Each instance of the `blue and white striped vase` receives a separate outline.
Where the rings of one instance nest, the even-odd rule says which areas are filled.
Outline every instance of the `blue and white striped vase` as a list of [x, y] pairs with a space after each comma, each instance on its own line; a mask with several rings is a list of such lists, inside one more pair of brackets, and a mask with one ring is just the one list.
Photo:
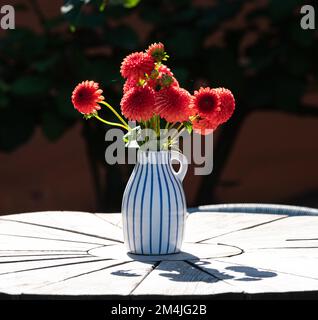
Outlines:
[[[148, 255], [159, 255], [176, 253], [180, 252], [183, 240], [187, 213], [186, 201], [182, 185], [188, 166], [187, 158], [180, 153], [175, 151], [146, 151], [138, 150], [137, 163], [132, 173], [125, 190], [122, 203], [122, 208], [124, 239], [127, 248], [130, 253]], [[172, 160], [177, 160], [180, 164], [180, 168], [177, 173], [172, 166]]]

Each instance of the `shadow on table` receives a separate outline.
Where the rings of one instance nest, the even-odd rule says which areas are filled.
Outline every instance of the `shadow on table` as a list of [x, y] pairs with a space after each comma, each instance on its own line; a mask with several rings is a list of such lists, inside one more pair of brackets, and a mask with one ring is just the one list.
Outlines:
[[157, 269], [160, 271], [159, 275], [169, 278], [171, 281], [184, 282], [204, 282], [211, 283], [225, 280], [244, 281], [259, 281], [265, 278], [277, 277], [277, 273], [267, 271], [259, 270], [257, 268], [246, 266], [230, 266], [225, 268], [222, 272], [216, 269], [204, 266], [205, 262], [202, 261], [197, 264], [186, 262], [184, 262], [188, 265], [180, 265], [176, 264], [172, 269], [169, 264], [160, 264]]
[[[192, 254], [185, 252], [179, 252], [181, 253], [168, 255], [154, 256], [128, 254], [129, 257], [136, 261], [153, 264], [159, 276], [166, 277], [171, 281], [184, 282], [204, 282], [211, 283], [230, 279], [236, 281], [259, 281], [265, 278], [277, 277], [277, 273], [268, 271], [260, 270], [256, 268], [247, 266], [229, 266], [224, 268], [222, 272], [214, 268], [211, 268], [213, 262], [203, 261], [198, 257]], [[134, 270], [120, 270], [112, 273], [112, 275], [128, 277], [136, 277], [141, 275], [135, 273]]]

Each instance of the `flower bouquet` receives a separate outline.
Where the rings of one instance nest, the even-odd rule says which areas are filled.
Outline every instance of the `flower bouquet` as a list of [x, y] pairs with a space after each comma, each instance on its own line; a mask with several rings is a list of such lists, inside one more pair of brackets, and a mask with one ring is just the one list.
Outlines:
[[[136, 52], [129, 55], [122, 62], [120, 72], [125, 81], [123, 88], [123, 96], [121, 100], [121, 116], [110, 104], [105, 101], [98, 83], [91, 81], [84, 81], [75, 88], [72, 95], [73, 106], [88, 119], [94, 118], [106, 124], [119, 127], [127, 131], [124, 137], [127, 146], [134, 146], [139, 148], [136, 165], [126, 187], [123, 197], [122, 207], [124, 238], [129, 252], [137, 254], [167, 254], [179, 252], [182, 244], [186, 217], [186, 203], [182, 186], [182, 182], [187, 170], [187, 160], [183, 155], [175, 150], [175, 145], [179, 136], [184, 130], [193, 131], [205, 135], [212, 132], [231, 117], [235, 107], [235, 100], [230, 90], [223, 88], [201, 88], [192, 95], [186, 90], [180, 86], [172, 71], [165, 64], [168, 56], [162, 43], [156, 43], [149, 46], [145, 52]], [[112, 122], [102, 118], [97, 113], [103, 105], [115, 114], [120, 122]], [[171, 164], [173, 159], [180, 162], [180, 169], [176, 173]], [[127, 121], [135, 121], [136, 125], [132, 127]]]

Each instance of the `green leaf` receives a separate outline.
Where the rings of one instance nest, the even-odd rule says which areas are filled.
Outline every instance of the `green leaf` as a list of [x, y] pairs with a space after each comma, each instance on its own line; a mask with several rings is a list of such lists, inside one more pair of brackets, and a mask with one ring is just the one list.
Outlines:
[[225, 87], [230, 89], [235, 94], [241, 90], [241, 88], [244, 83], [242, 80], [243, 75], [238, 60], [233, 51], [228, 50], [227, 48], [221, 49], [214, 48], [209, 50], [208, 56], [209, 58], [207, 67], [208, 67], [209, 76], [209, 80], [214, 87]]
[[36, 123], [34, 115], [26, 112], [17, 108], [6, 108], [2, 110], [0, 108], [0, 149], [8, 152], [12, 151], [23, 144], [27, 142], [33, 133]]
[[9, 99], [4, 93], [0, 91], [0, 109], [2, 109], [6, 108], [9, 104], [10, 100]]
[[299, 5], [303, 4], [303, 0], [270, 0], [269, 3], [269, 12], [272, 18], [277, 21], [278, 20], [283, 19], [293, 14], [293, 10]]
[[22, 77], [18, 79], [12, 84], [11, 89], [12, 92], [17, 95], [25, 96], [41, 94], [46, 93], [49, 89], [49, 82], [46, 78], [34, 76], [22, 76]]
[[105, 15], [101, 12], [97, 12], [99, 13], [91, 14], [82, 14], [78, 20], [76, 26], [80, 27], [89, 28], [93, 28], [101, 26], [104, 23], [105, 19]]
[[187, 122], [183, 122], [183, 124], [187, 130], [189, 134], [191, 134], [193, 130], [192, 123], [188, 121]]
[[168, 53], [172, 52], [174, 57], [179, 58], [192, 58], [198, 45], [199, 38], [197, 33], [192, 29], [188, 29], [182, 28], [184, 29], [176, 29], [169, 32], [169, 37], [166, 41], [166, 45], [168, 49]]
[[52, 67], [54, 66], [58, 59], [58, 55], [56, 54], [55, 54], [46, 59], [42, 60], [40, 60], [34, 63], [33, 66], [35, 69], [36, 70], [40, 72], [44, 72], [48, 70]]
[[55, 141], [59, 138], [61, 137], [68, 127], [69, 123], [63, 119], [53, 112], [45, 112], [42, 117], [42, 128], [43, 132], [47, 138], [51, 141]]
[[123, 3], [124, 7], [128, 8], [132, 8], [138, 5], [141, 0], [123, 0]]
[[189, 75], [189, 70], [185, 68], [181, 67], [175, 67], [173, 70], [176, 78], [180, 84], [185, 85], [187, 82]]
[[57, 94], [56, 98], [55, 99], [55, 104], [57, 108], [57, 111], [59, 115], [66, 119], [74, 120], [79, 118], [79, 113], [75, 109], [71, 102], [71, 94], [72, 90], [70, 87], [69, 90], [60, 90]]
[[218, 1], [216, 5], [211, 8], [205, 9], [202, 13], [202, 18], [198, 21], [197, 25], [200, 27], [207, 28], [212, 28], [216, 27], [221, 23], [230, 18], [231, 18], [237, 14], [241, 8], [242, 5], [244, 1], [240, 0], [232, 1], [221, 0], [223, 1]]
[[106, 41], [108, 41], [111, 45], [120, 47], [121, 48], [129, 50], [133, 50], [137, 48], [139, 41], [138, 35], [129, 27], [125, 26], [121, 26], [116, 28], [115, 28], [108, 31], [106, 35]]
[[7, 92], [10, 88], [10, 86], [4, 81], [0, 79], [0, 92]]
[[291, 38], [292, 40], [300, 46], [303, 47], [309, 47], [316, 41], [315, 37], [316, 35], [315, 30], [303, 30], [298, 24], [294, 24], [288, 29], [290, 30]]

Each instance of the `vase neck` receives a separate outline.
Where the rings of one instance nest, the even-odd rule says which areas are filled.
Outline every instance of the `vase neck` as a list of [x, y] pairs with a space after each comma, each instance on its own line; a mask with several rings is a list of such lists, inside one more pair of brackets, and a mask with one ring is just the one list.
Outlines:
[[137, 156], [138, 163], [143, 164], [166, 164], [170, 163], [170, 158], [171, 156], [169, 151], [140, 151], [139, 149]]

